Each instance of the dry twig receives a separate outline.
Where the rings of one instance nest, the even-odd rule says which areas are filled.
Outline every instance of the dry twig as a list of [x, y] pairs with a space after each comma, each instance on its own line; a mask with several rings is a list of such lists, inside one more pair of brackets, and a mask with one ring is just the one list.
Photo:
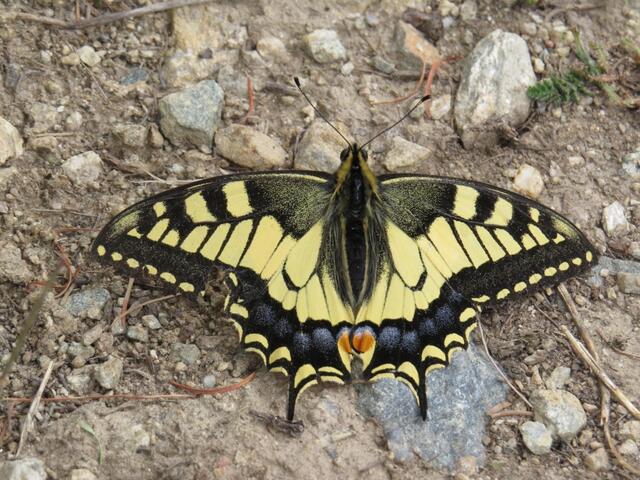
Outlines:
[[568, 340], [573, 350], [583, 361], [587, 365], [591, 371], [606, 387], [617, 400], [621, 404], [625, 407], [634, 418], [640, 420], [640, 412], [624, 393], [617, 386], [613, 381], [603, 370], [593, 357], [587, 350], [584, 345], [573, 336], [566, 326], [562, 325], [560, 330]]
[[40, 403], [41, 398], [52, 371], [54, 363], [51, 359], [36, 393], [23, 423], [18, 446], [14, 457], [19, 457], [22, 449], [27, 438], [32, 423], [33, 417]]
[[186, 391], [196, 396], [220, 394], [227, 393], [239, 389], [251, 382], [255, 378], [256, 372], [252, 372], [240, 381], [234, 384], [219, 387], [207, 388], [201, 388], [193, 387], [173, 381], [168, 382], [173, 386]]
[[149, 5], [131, 10], [106, 14], [97, 17], [87, 18], [79, 21], [67, 22], [62, 20], [20, 12], [10, 12], [4, 15], [4, 19], [8, 21], [16, 19], [41, 23], [65, 29], [83, 29], [107, 24], [127, 19], [184, 7], [195, 6], [213, 2], [213, 0], [172, 0]]

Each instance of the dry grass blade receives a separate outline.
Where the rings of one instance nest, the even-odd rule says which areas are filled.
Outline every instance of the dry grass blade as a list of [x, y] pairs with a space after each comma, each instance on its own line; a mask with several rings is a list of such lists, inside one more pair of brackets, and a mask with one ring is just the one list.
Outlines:
[[27, 339], [37, 320], [40, 311], [49, 292], [53, 289], [54, 279], [57, 275], [58, 269], [53, 270], [55, 271], [50, 272], [46, 281], [42, 288], [40, 295], [36, 298], [17, 338], [13, 349], [9, 358], [6, 363], [0, 376], [0, 391], [5, 388], [8, 382], [9, 374], [13, 365], [22, 351]]
[[481, 322], [478, 315], [477, 324], [478, 322], [478, 328], [485, 352], [492, 363], [494, 367], [507, 384], [511, 389], [515, 393], [525, 402], [528, 407], [533, 408], [533, 407], [526, 397], [519, 390], [509, 379], [491, 355], [489, 351]]
[[33, 417], [40, 403], [41, 398], [52, 371], [54, 363], [51, 359], [49, 363], [38, 389], [36, 393], [23, 423], [18, 446], [14, 457], [19, 457], [31, 427]]

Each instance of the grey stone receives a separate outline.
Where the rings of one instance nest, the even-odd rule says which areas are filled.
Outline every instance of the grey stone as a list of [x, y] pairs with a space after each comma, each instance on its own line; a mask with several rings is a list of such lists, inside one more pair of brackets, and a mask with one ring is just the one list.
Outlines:
[[54, 127], [60, 122], [61, 113], [56, 107], [42, 102], [34, 102], [29, 108], [29, 115], [32, 119], [33, 123], [29, 130], [31, 134], [48, 132], [54, 129]]
[[0, 116], [0, 165], [3, 165], [8, 159], [21, 156], [23, 152], [23, 140], [18, 130], [13, 125]]
[[460, 16], [462, 20], [467, 21], [474, 20], [477, 15], [478, 6], [475, 0], [465, 0], [460, 7]]
[[141, 342], [146, 343], [149, 339], [149, 335], [147, 330], [144, 326], [140, 325], [132, 325], [127, 328], [126, 333], [127, 338], [132, 340]]
[[187, 365], [191, 365], [195, 363], [199, 360], [200, 356], [200, 349], [194, 344], [175, 343], [172, 347], [172, 355], [175, 360], [181, 361]]
[[620, 429], [620, 437], [624, 439], [630, 439], [636, 442], [640, 442], [640, 420], [631, 420], [624, 423]]
[[[322, 120], [319, 119], [314, 121], [306, 131], [299, 144], [294, 163], [296, 169], [309, 170], [317, 170], [334, 173], [340, 165], [340, 153], [346, 146], [345, 141], [328, 125]], [[350, 135], [346, 126], [340, 122], [335, 122], [336, 128], [349, 139]]]
[[161, 328], [161, 326], [160, 322], [156, 316], [151, 314], [147, 314], [149, 315], [144, 315], [141, 319], [143, 324], [148, 328], [152, 330], [157, 330]]
[[93, 365], [87, 365], [73, 370], [68, 374], [66, 378], [69, 388], [74, 392], [80, 395], [87, 395], [93, 388], [93, 380], [92, 376], [94, 367]]
[[123, 85], [132, 85], [141, 82], [145, 82], [149, 79], [149, 74], [147, 70], [141, 67], [131, 67], [128, 71], [121, 79], [120, 77], [119, 83]]
[[545, 184], [542, 175], [539, 170], [534, 167], [527, 164], [523, 164], [519, 168], [513, 181], [514, 190], [534, 200], [538, 199], [544, 188]]
[[210, 151], [214, 134], [220, 124], [222, 111], [224, 103], [224, 92], [214, 80], [206, 80], [178, 92], [167, 95], [160, 100], [159, 107], [161, 117], [160, 122], [160, 127], [165, 137], [175, 145], [191, 144], [206, 151]]
[[68, 130], [76, 131], [80, 129], [84, 124], [84, 120], [82, 114], [77, 111], [73, 111], [65, 120], [65, 124]]
[[625, 207], [617, 201], [615, 201], [603, 209], [602, 218], [602, 222], [603, 228], [607, 234], [607, 235], [611, 237], [624, 234], [628, 232], [630, 227], [625, 215]]
[[622, 272], [617, 275], [617, 281], [618, 287], [621, 292], [629, 294], [640, 294], [640, 274]]
[[178, 50], [170, 56], [165, 59], [160, 72], [162, 77], [169, 86], [176, 87], [184, 87], [204, 79], [209, 78], [219, 69], [221, 65], [237, 63], [237, 52], [217, 51], [207, 58], [196, 54], [190, 51], [184, 51]]
[[597, 472], [608, 469], [610, 465], [608, 455], [605, 449], [601, 447], [586, 456], [584, 462], [586, 467], [593, 472]]
[[75, 52], [72, 52], [68, 54], [63, 56], [62, 56], [60, 60], [63, 65], [74, 66], [76, 66], [80, 64], [80, 59], [79, 55]]
[[101, 60], [101, 56], [96, 52], [94, 48], [88, 45], [86, 45], [79, 48], [76, 52], [80, 60], [86, 65], [90, 67], [93, 67], [99, 64]]
[[265, 168], [282, 167], [286, 165], [287, 159], [287, 153], [278, 143], [265, 134], [245, 125], [234, 124], [217, 131], [215, 138], [216, 150], [220, 155], [237, 164], [248, 167], [255, 168]]
[[610, 258], [612, 257], [601, 256], [599, 258], [599, 262], [595, 270], [599, 271], [606, 269], [609, 273], [614, 274], [619, 274], [623, 272], [629, 273], [640, 274], [640, 262], [625, 260]]
[[96, 182], [102, 172], [102, 167], [103, 163], [99, 155], [93, 151], [89, 151], [73, 156], [66, 160], [62, 165], [63, 171], [72, 182], [78, 185], [87, 185]]
[[219, 85], [228, 97], [238, 97], [244, 99], [248, 98], [247, 79], [246, 75], [244, 72], [237, 70], [231, 65], [223, 65], [219, 70], [216, 79]]
[[424, 62], [428, 65], [432, 65], [435, 61], [440, 60], [440, 55], [438, 49], [428, 41], [424, 37], [418, 30], [411, 25], [402, 21], [398, 21], [396, 25], [393, 41], [393, 43], [398, 54], [399, 61], [397, 66], [400, 68], [420, 71]]
[[46, 480], [47, 476], [44, 463], [39, 459], [30, 457], [27, 457], [16, 460], [0, 462], [0, 478], [4, 480]]
[[70, 296], [65, 306], [69, 313], [77, 317], [83, 318], [88, 316], [89, 310], [95, 309], [102, 310], [106, 304], [111, 298], [109, 291], [103, 288], [87, 288]]
[[373, 65], [375, 69], [384, 73], [389, 74], [393, 73], [395, 69], [395, 65], [391, 62], [379, 55], [375, 55], [373, 59]]
[[543, 455], [550, 452], [553, 441], [551, 433], [547, 429], [545, 425], [539, 422], [527, 421], [519, 427], [525, 446], [533, 453], [537, 455]]
[[6, 243], [0, 246], [0, 280], [8, 281], [17, 284], [25, 284], [32, 280], [33, 276], [26, 261], [22, 259], [22, 253], [19, 247], [12, 243]]
[[485, 427], [485, 410], [505, 400], [508, 389], [482, 351], [472, 343], [468, 351], [455, 354], [450, 365], [445, 369], [434, 371], [427, 377], [428, 407], [428, 420], [422, 421], [413, 395], [405, 385], [392, 379], [384, 379], [372, 384], [357, 385], [359, 407], [365, 414], [375, 417], [382, 427], [388, 445], [396, 460], [407, 461], [415, 454], [437, 466], [453, 469], [461, 458], [471, 455], [477, 458], [480, 465], [484, 462], [485, 450], [482, 443]]
[[552, 390], [559, 390], [563, 389], [570, 379], [571, 371], [570, 367], [558, 366], [551, 373], [546, 381], [547, 387]]
[[216, 386], [217, 382], [217, 378], [215, 374], [208, 374], [204, 376], [203, 381], [203, 387], [206, 388], [212, 388]]
[[12, 185], [11, 181], [14, 176], [18, 174], [17, 168], [13, 166], [5, 168], [0, 168], [0, 193], [4, 193]]
[[197, 8], [186, 8], [172, 9], [171, 16], [173, 31], [173, 42], [177, 48], [186, 51], [200, 52], [207, 48], [215, 51], [221, 48], [225, 40], [223, 29], [227, 24], [225, 19], [221, 18], [219, 6], [214, 5]]
[[622, 442], [619, 447], [619, 452], [623, 455], [633, 457], [640, 457], [640, 450], [636, 442], [630, 439], [627, 439]]
[[123, 361], [119, 358], [111, 356], [103, 363], [96, 365], [93, 372], [94, 378], [100, 386], [108, 390], [111, 390], [115, 388], [119, 382], [123, 372]]
[[450, 94], [445, 94], [435, 98], [431, 100], [430, 109], [429, 111], [431, 116], [434, 120], [439, 120], [443, 119], [448, 116], [451, 110], [452, 102], [452, 98]]
[[530, 401], [533, 406], [535, 420], [544, 424], [549, 429], [553, 436], [567, 442], [574, 438], [585, 426], [587, 421], [587, 417], [580, 401], [572, 393], [562, 390], [554, 390], [538, 389], [533, 392], [530, 397]]
[[146, 126], [132, 123], [127, 123], [123, 124], [118, 124], [114, 125], [111, 131], [117, 142], [126, 147], [133, 148], [141, 148], [145, 146], [148, 133]]
[[79, 368], [85, 365], [88, 360], [95, 354], [95, 350], [93, 347], [84, 345], [81, 343], [71, 342], [67, 351], [72, 358], [72, 366], [75, 368]]
[[396, 135], [392, 141], [392, 146], [384, 157], [383, 164], [389, 170], [394, 171], [411, 170], [417, 165], [427, 161], [432, 155], [432, 151], [426, 147], [416, 144]]
[[[100, 324], [96, 324], [82, 335], [82, 343], [87, 346], [92, 344], [98, 340], [102, 333], [104, 329], [104, 325]], [[91, 307], [94, 308], [96, 307]], [[98, 307], [101, 308], [103, 307]]]
[[530, 112], [530, 101], [525, 91], [537, 81], [531, 64], [531, 60], [526, 42], [516, 34], [505, 32], [498, 29], [481, 40], [472, 51], [465, 63], [455, 102], [454, 111], [456, 127], [466, 148], [494, 146], [497, 142], [499, 125], [515, 126], [525, 121]]
[[69, 480], [97, 480], [98, 478], [93, 472], [85, 468], [80, 468], [74, 469], [70, 472]]
[[640, 179], [640, 146], [634, 151], [629, 153], [622, 158], [622, 171], [628, 175], [633, 179]]
[[336, 32], [332, 30], [323, 29], [319, 29], [305, 36], [304, 43], [307, 50], [313, 59], [319, 63], [329, 63], [346, 59], [346, 49], [342, 44]]

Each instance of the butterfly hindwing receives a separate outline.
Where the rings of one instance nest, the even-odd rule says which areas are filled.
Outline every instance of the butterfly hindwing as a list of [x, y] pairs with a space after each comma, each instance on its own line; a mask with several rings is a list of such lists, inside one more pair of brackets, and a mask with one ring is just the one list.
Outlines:
[[201, 294], [214, 265], [228, 271], [226, 282], [230, 291], [224, 310], [233, 320], [244, 348], [258, 354], [269, 368], [290, 375], [288, 418], [292, 420], [296, 397], [306, 388], [319, 381], [343, 382], [349, 378], [349, 356], [340, 349], [338, 340], [345, 326], [352, 323], [353, 314], [337, 293], [340, 289], [332, 265], [323, 253], [325, 230], [324, 216], [332, 190], [332, 177], [321, 173], [291, 172], [232, 175], [210, 179], [174, 189], [138, 203], [115, 217], [100, 233], [93, 246], [98, 257], [131, 273], [144, 273], [159, 278], [176, 289], [189, 294]]
[[563, 217], [547, 208], [518, 195], [479, 183], [440, 177], [389, 175], [380, 177], [379, 204], [382, 235], [387, 245], [386, 254], [379, 256], [371, 295], [365, 300], [356, 317], [355, 337], [371, 329], [376, 345], [362, 355], [365, 375], [372, 380], [392, 376], [409, 385], [417, 399], [423, 419], [426, 415], [425, 373], [447, 365], [453, 353], [468, 346], [470, 332], [476, 327], [476, 309], [478, 305], [495, 303], [515, 294], [560, 281], [579, 272], [594, 261], [592, 247], [576, 227]]

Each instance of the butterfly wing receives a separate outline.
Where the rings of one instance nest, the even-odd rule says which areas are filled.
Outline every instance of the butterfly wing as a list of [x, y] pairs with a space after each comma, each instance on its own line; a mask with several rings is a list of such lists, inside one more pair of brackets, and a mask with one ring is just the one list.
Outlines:
[[425, 372], [448, 365], [453, 352], [467, 347], [470, 333], [476, 326], [475, 314], [477, 305], [496, 303], [520, 293], [559, 282], [588, 268], [595, 260], [594, 249], [581, 232], [568, 220], [554, 211], [514, 193], [477, 182], [438, 177], [407, 175], [387, 175], [379, 177], [380, 200], [378, 205], [382, 234], [387, 246], [386, 254], [379, 257], [372, 293], [359, 310], [356, 319], [355, 335], [368, 329], [376, 336], [375, 346], [363, 355], [366, 376], [372, 379], [394, 377], [408, 384], [418, 400], [422, 416], [426, 418]]
[[225, 281], [230, 291], [225, 303], [225, 311], [232, 319], [245, 349], [257, 353], [269, 368], [289, 376], [289, 398], [287, 416], [292, 421], [297, 396], [305, 389], [319, 381], [343, 382], [349, 378], [349, 357], [340, 346], [339, 338], [353, 321], [352, 309], [339, 296], [333, 264], [322, 253], [326, 235], [325, 214], [334, 187], [332, 176], [313, 172], [272, 172], [255, 174], [250, 173], [217, 177], [174, 189], [143, 201], [119, 213], [98, 235], [93, 248], [98, 257], [130, 273], [145, 273], [159, 278], [170, 286], [188, 294], [201, 294], [214, 265], [229, 271]]

